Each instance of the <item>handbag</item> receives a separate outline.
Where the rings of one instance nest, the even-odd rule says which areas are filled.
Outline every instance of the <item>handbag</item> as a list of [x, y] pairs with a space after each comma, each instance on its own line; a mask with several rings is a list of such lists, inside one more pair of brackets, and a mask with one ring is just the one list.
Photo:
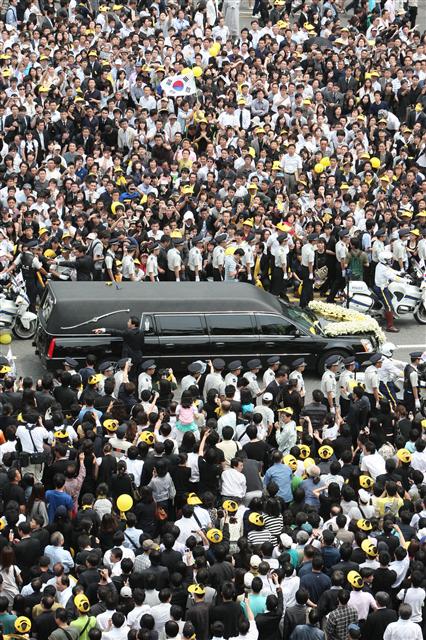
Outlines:
[[29, 456], [29, 460], [31, 464], [43, 464], [47, 459], [47, 454], [44, 452], [38, 452], [36, 447], [32, 436], [31, 429], [27, 429], [34, 449], [34, 453], [30, 453]]

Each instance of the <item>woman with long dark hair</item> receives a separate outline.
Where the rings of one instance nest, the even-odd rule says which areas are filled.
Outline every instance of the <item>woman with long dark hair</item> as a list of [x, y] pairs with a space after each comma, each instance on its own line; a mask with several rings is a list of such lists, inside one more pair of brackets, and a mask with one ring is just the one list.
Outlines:
[[13, 604], [14, 597], [18, 594], [22, 583], [21, 572], [19, 568], [16, 564], [14, 549], [10, 545], [6, 545], [0, 553], [0, 575], [2, 578], [2, 594], [9, 600], [9, 605]]

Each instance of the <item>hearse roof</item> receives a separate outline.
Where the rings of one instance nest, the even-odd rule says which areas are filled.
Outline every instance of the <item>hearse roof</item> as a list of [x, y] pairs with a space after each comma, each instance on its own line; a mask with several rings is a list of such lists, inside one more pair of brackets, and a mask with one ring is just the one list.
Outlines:
[[[56, 332], [62, 327], [68, 327], [112, 311], [129, 309], [128, 315], [120, 314], [109, 317], [107, 323], [100, 321], [100, 325], [122, 327], [129, 314], [139, 316], [143, 313], [180, 312], [240, 312], [244, 311], [281, 312], [282, 308], [279, 301], [272, 295], [252, 285], [240, 283], [198, 283], [186, 282], [134, 283], [130, 282], [108, 285], [104, 282], [50, 282], [48, 288], [53, 294], [56, 304], [49, 317], [48, 326], [49, 333]], [[83, 332], [92, 330], [88, 326], [82, 328]]]

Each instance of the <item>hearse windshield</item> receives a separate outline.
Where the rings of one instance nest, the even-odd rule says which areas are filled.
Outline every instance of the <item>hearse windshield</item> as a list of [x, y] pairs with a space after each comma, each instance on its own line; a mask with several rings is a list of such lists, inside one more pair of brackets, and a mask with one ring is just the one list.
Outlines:
[[323, 333], [318, 319], [314, 313], [308, 309], [303, 309], [281, 301], [285, 314], [289, 319], [293, 321], [307, 332], [322, 335]]

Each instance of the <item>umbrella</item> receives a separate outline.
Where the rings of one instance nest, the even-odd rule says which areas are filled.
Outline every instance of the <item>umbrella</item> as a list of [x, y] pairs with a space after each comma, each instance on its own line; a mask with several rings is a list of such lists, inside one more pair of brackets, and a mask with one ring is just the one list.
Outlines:
[[327, 49], [333, 49], [333, 43], [329, 40], [323, 37], [319, 37], [309, 38], [303, 43], [303, 47], [305, 51], [307, 51], [312, 48]]

